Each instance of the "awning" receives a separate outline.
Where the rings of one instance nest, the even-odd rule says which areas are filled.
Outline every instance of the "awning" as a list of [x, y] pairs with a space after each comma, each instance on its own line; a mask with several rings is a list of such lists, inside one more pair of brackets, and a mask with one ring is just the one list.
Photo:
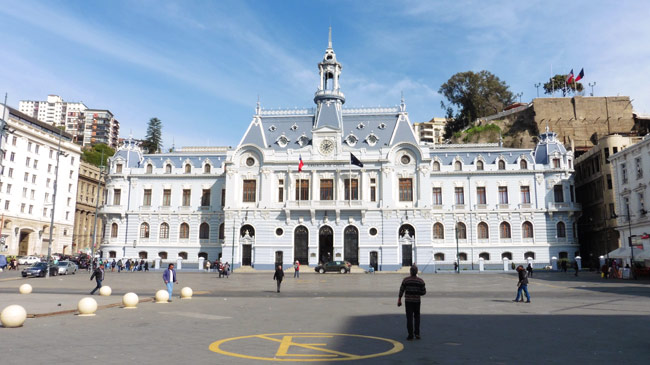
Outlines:
[[[634, 249], [634, 257], [635, 261], [639, 261], [650, 260], [650, 252], [648, 251]], [[640, 251], [639, 255], [638, 253], [637, 255], [637, 251]]]
[[[632, 255], [631, 247], [620, 247], [617, 249], [612, 251], [607, 255], [611, 258], [629, 259]], [[633, 252], [635, 261], [637, 260], [641, 261], [644, 260], [643, 256], [647, 257], [648, 253], [641, 249], [635, 248]]]

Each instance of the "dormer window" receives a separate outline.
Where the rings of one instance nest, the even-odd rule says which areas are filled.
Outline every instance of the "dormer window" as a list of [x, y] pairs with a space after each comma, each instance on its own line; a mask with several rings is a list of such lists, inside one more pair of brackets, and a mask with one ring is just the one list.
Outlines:
[[477, 161], [476, 168], [479, 172], [480, 171], [484, 170], [484, 165], [483, 161], [479, 161], [481, 160]]
[[294, 123], [290, 128], [291, 131], [294, 131], [298, 129], [298, 125]]
[[357, 129], [361, 130], [362, 129], [366, 126], [365, 125], [363, 122], [361, 122], [357, 125]]
[[279, 146], [283, 148], [287, 146], [289, 142], [289, 139], [283, 134], [277, 138], [276, 142]]
[[499, 160], [498, 163], [498, 169], [501, 170], [505, 170], [506, 168], [506, 164], [504, 160]]
[[172, 168], [171, 164], [166, 164], [165, 169], [165, 173], [170, 174], [172, 173]]
[[302, 147], [308, 145], [309, 141], [309, 137], [307, 137], [304, 133], [300, 138], [299, 136], [297, 143]]
[[119, 174], [120, 173], [122, 173], [123, 165], [121, 164], [116, 164], [116, 170], [115, 172]]
[[528, 162], [524, 159], [521, 159], [520, 164], [520, 169], [522, 170], [526, 170], [528, 168], [527, 163]]
[[378, 128], [382, 130], [386, 128], [386, 124], [384, 123], [380, 123], [378, 127]]
[[191, 166], [190, 164], [186, 164], [184, 168], [184, 172], [187, 174], [190, 174], [191, 172]]
[[146, 169], [146, 173], [148, 174], [152, 174], [153, 172], [153, 165], [151, 164], [147, 164]]
[[375, 134], [371, 132], [366, 138], [365, 140], [368, 145], [373, 146], [377, 143], [379, 139]]
[[203, 169], [204, 171], [202, 172], [206, 173], [206, 174], [211, 172], [211, 165], [209, 164], [205, 164]]
[[440, 163], [438, 161], [434, 161], [433, 166], [433, 171], [440, 171]]
[[276, 131], [277, 129], [275, 125], [271, 125], [268, 130], [272, 132]]
[[348, 145], [352, 147], [355, 146], [358, 141], [358, 138], [352, 133], [348, 135], [345, 140]]
[[456, 161], [454, 165], [455, 172], [456, 171], [462, 171], [462, 163], [460, 161]]
[[560, 159], [558, 158], [553, 158], [552, 160], [553, 166], [553, 168], [560, 168]]

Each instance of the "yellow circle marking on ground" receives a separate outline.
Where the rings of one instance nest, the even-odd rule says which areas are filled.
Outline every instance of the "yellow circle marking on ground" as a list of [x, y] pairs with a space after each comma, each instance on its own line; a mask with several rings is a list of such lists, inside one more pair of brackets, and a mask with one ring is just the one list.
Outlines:
[[[217, 341], [210, 344], [209, 349], [214, 352], [224, 355], [248, 359], [272, 361], [303, 362], [342, 361], [358, 360], [390, 355], [400, 352], [404, 347], [402, 343], [391, 339], [371, 336], [349, 334], [329, 333], [271, 333], [228, 338]], [[293, 342], [293, 337], [306, 338], [321, 338], [350, 337], [368, 339], [388, 343], [394, 346], [390, 349], [379, 353], [374, 353], [362, 355], [352, 354], [326, 348], [326, 344], [320, 343], [303, 343]], [[278, 349], [274, 357], [267, 357], [248, 355], [227, 351], [220, 348], [221, 345], [227, 342], [256, 338], [279, 343]], [[319, 354], [293, 354], [289, 353], [289, 349], [293, 346], [316, 351]], [[270, 336], [282, 336], [282, 338], [274, 338]], [[285, 356], [290, 358], [282, 358]]]

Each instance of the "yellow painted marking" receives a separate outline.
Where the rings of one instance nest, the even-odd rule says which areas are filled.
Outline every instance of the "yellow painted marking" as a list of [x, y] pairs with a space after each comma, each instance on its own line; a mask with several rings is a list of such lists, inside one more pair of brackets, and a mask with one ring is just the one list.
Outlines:
[[194, 291], [193, 294], [197, 295], [208, 294], [211, 292], [209, 291]]
[[[326, 333], [272, 333], [270, 334], [264, 334], [243, 336], [223, 339], [210, 344], [209, 349], [214, 352], [224, 355], [248, 359], [272, 361], [316, 362], [329, 361], [341, 361], [358, 360], [390, 355], [394, 354], [403, 350], [403, 344], [395, 340], [378, 337], [370, 336], [348, 334]], [[365, 339], [376, 342], [385, 342], [391, 344], [393, 347], [386, 351], [362, 355], [352, 354], [325, 348], [327, 343], [304, 343], [294, 342], [294, 338], [334, 338], [336, 337], [348, 337]], [[220, 348], [222, 344], [229, 342], [256, 338], [280, 344], [274, 355], [268, 357], [251, 355], [227, 351]], [[317, 353], [309, 354], [293, 354], [288, 352], [292, 347], [297, 347], [305, 349], [313, 350]], [[282, 339], [271, 337], [273, 336], [282, 336]]]

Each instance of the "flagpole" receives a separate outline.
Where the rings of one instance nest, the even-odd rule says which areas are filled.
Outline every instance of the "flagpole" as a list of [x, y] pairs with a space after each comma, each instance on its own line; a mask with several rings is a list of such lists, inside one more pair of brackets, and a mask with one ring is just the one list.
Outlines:
[[552, 97], [556, 96], [554, 94], [555, 91], [554, 86], [554, 79], [552, 63], [551, 64], [551, 75], [552, 91]]

